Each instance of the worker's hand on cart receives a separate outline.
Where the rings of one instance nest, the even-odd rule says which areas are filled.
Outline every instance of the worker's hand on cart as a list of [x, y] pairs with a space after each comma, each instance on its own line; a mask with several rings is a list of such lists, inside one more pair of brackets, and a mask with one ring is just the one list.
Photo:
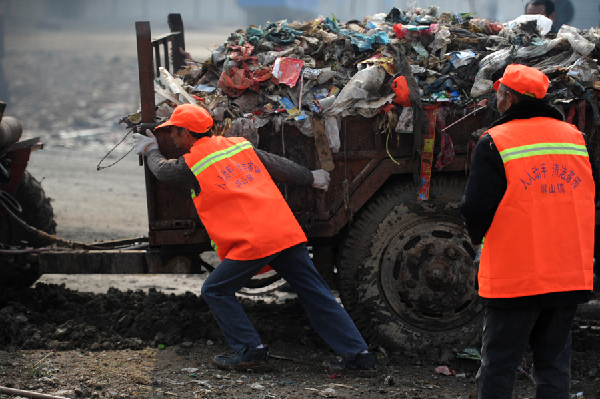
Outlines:
[[133, 135], [133, 144], [134, 150], [137, 155], [146, 155], [150, 151], [154, 149], [159, 149], [156, 137], [153, 134], [148, 128], [146, 131], [146, 135], [135, 133]]
[[314, 181], [312, 185], [313, 187], [327, 191], [329, 184], [330, 180], [330, 176], [328, 172], [322, 169], [318, 169], [313, 171], [312, 172], [314, 179]]

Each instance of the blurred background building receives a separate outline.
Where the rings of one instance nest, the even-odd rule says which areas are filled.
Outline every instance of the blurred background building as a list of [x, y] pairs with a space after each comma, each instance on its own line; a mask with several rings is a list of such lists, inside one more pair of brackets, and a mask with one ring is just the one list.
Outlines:
[[[35, 27], [43, 29], [86, 28], [100, 29], [125, 27], [129, 30], [133, 21], [150, 19], [155, 27], [164, 28], [157, 23], [163, 23], [166, 28], [165, 15], [176, 12], [182, 14], [186, 27], [195, 28], [209, 28], [216, 25], [242, 27], [252, 24], [265, 26], [266, 21], [274, 21], [282, 19], [297, 20], [311, 19], [320, 15], [327, 16], [335, 15], [341, 21], [361, 19], [366, 15], [383, 12], [387, 13], [394, 7], [404, 10], [415, 3], [417, 7], [425, 8], [434, 5], [439, 6], [441, 11], [462, 12], [475, 12], [478, 17], [505, 22], [515, 18], [522, 14], [527, 0], [303, 0], [268, 0], [264, 1], [252, 0], [180, 0], [174, 1], [152, 0], [2, 0], [2, 5], [8, 29], [28, 28]], [[600, 2], [596, 0], [554, 0], [557, 4], [557, 19], [571, 17], [567, 24], [583, 29], [600, 26]], [[562, 5], [569, 2], [573, 5], [572, 17], [566, 12], [561, 13]]]

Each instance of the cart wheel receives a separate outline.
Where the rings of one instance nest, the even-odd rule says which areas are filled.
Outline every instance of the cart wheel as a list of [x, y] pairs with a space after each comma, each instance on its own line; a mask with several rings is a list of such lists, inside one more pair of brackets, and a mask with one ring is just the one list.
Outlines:
[[338, 268], [340, 296], [344, 305], [366, 339], [389, 348], [421, 349], [433, 346], [450, 345], [473, 345], [479, 338], [482, 328], [482, 307], [477, 300], [477, 267], [474, 263], [476, 248], [472, 245], [460, 218], [459, 206], [466, 182], [466, 178], [444, 177], [440, 181], [432, 180], [430, 200], [417, 201], [417, 187], [411, 184], [394, 184], [387, 187], [364, 208], [352, 224], [342, 245]]

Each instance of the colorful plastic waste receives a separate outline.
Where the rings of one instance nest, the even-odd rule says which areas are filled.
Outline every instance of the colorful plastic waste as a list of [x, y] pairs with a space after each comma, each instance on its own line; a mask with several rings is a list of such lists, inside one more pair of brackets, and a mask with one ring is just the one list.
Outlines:
[[[446, 115], [464, 116], [480, 102], [495, 98], [493, 84], [509, 63], [517, 62], [538, 68], [551, 78], [547, 98], [574, 111], [577, 99], [592, 103], [595, 121], [600, 125], [600, 109], [597, 100], [600, 89], [600, 74], [597, 61], [600, 57], [600, 29], [581, 30], [564, 24], [557, 34], [549, 33], [548, 20], [539, 16], [522, 16], [505, 24], [479, 18], [475, 14], [441, 12], [437, 6], [418, 8], [416, 0], [408, 0], [404, 9], [393, 8], [389, 13], [376, 13], [361, 20], [339, 21], [333, 16], [307, 21], [276, 21], [264, 26], [250, 26], [236, 31], [203, 62], [188, 62], [184, 69], [172, 75], [164, 67], [154, 85], [158, 121], [168, 118], [175, 106], [186, 102], [203, 104], [212, 114], [215, 121], [214, 134], [241, 135], [258, 142], [261, 127], [269, 123], [282, 132], [281, 124], [293, 125], [304, 134], [312, 137], [315, 125], [323, 128], [331, 153], [339, 152], [341, 119], [345, 117], [386, 118], [379, 133], [413, 134], [421, 156], [420, 184], [419, 198], [426, 201], [432, 168], [441, 169], [453, 161], [454, 146], [445, 130]], [[483, 109], [493, 118], [497, 116], [493, 107]], [[125, 117], [122, 123], [135, 124], [133, 119]], [[579, 118], [584, 114], [577, 108]]]
[[273, 77], [279, 80], [279, 83], [285, 84], [291, 87], [294, 87], [300, 76], [304, 62], [304, 60], [285, 57], [278, 57], [273, 65]]
[[435, 372], [439, 374], [447, 375], [448, 376], [455, 375], [455, 371], [454, 370], [450, 370], [447, 366], [439, 366], [435, 368]]
[[461, 351], [457, 353], [456, 357], [459, 358], [477, 360], [481, 360], [481, 356], [479, 352], [476, 348], [466, 348]]
[[403, 107], [411, 107], [411, 101], [409, 95], [409, 89], [407, 84], [406, 77], [402, 76], [398, 76], [392, 83], [392, 87], [396, 97], [393, 102], [400, 105]]

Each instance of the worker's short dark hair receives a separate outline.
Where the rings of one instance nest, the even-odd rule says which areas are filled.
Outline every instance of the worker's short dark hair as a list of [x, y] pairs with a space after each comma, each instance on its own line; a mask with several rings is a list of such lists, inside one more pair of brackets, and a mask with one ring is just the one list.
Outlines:
[[511, 88], [503, 84], [500, 84], [500, 86], [499, 90], [504, 90], [505, 92], [509, 92], [513, 95], [514, 95], [518, 102], [521, 103], [533, 100], [535, 100], [535, 97], [533, 97], [526, 95], [522, 94]]
[[544, 15], [549, 18], [551, 14], [555, 13], [555, 5], [553, 1], [551, 0], [530, 0], [525, 6], [525, 13], [527, 12], [527, 8], [530, 4], [538, 6], [543, 4], [544, 8]]
[[[199, 139], [205, 137], [210, 137], [211, 135], [210, 130], [204, 133], [201, 133], [193, 132], [188, 129], [188, 131], [194, 138]], [[177, 132], [178, 136], [183, 128], [183, 127], [177, 127]]]
[[[211, 136], [210, 129], [207, 131], [203, 133], [192, 132], [189, 128], [188, 131], [195, 139], [200, 139], [203, 137], [209, 137]], [[178, 128], [177, 134], [179, 134], [179, 129], [183, 129], [182, 127], [180, 128], [178, 126], [177, 130]]]
[[197, 139], [199, 139], [205, 137], [210, 137], [211, 135], [210, 130], [204, 133], [198, 133], [189, 131], [190, 134]]

